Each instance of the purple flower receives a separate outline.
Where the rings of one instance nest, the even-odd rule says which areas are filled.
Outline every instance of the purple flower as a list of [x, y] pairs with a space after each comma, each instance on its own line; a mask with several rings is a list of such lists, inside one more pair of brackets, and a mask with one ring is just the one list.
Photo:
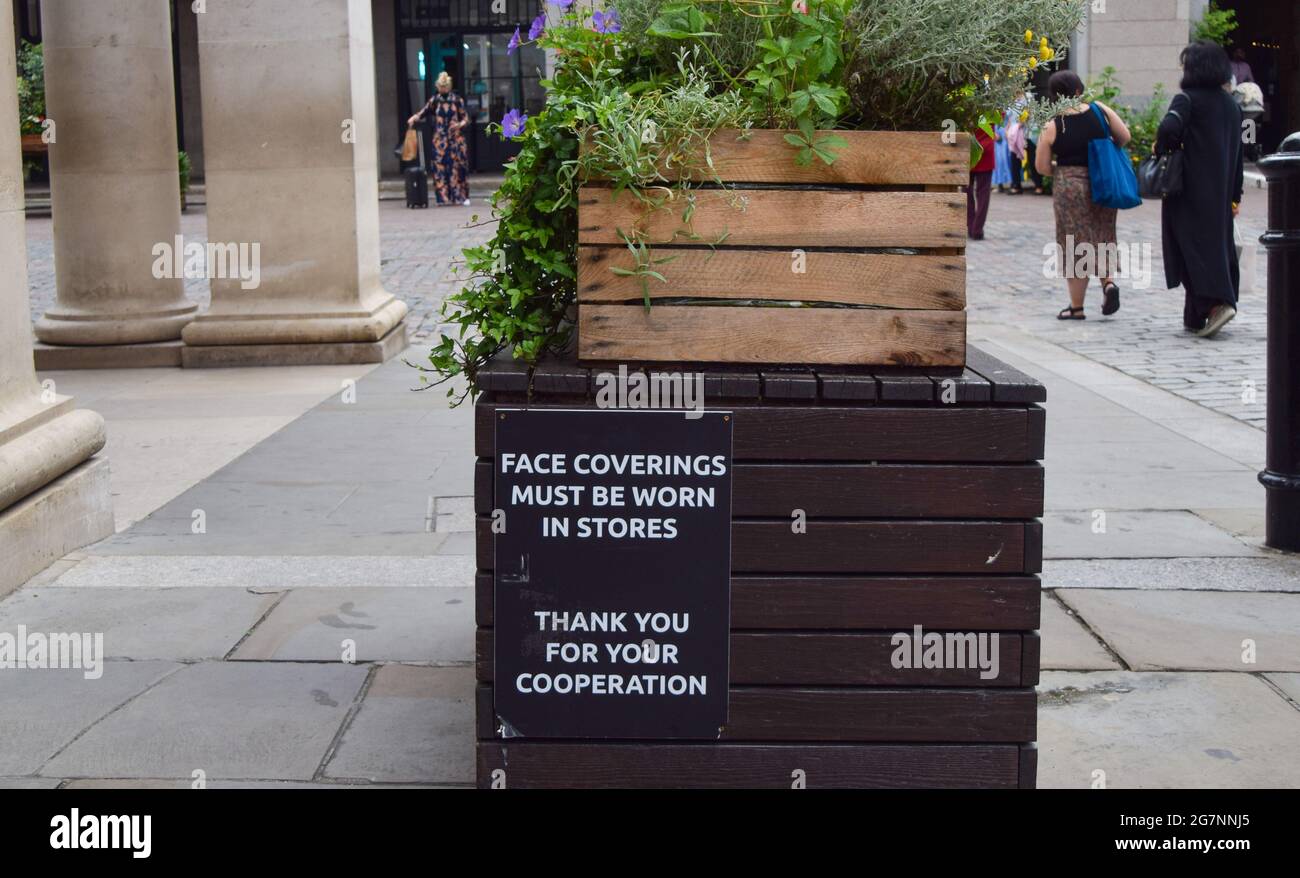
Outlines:
[[501, 123], [503, 139], [512, 139], [517, 137], [524, 133], [525, 126], [528, 118], [526, 114], [521, 114], [518, 109], [511, 109], [504, 117]]
[[528, 35], [529, 40], [536, 40], [541, 37], [545, 29], [545, 13], [542, 13], [532, 21]]
[[616, 9], [611, 8], [607, 13], [597, 10], [592, 13], [592, 22], [594, 30], [598, 33], [607, 34], [612, 34], [620, 32], [621, 28], [621, 23]]
[[574, 0], [548, 0], [549, 3], [561, 9], [567, 10], [573, 4]]
[[516, 51], [520, 44], [520, 31], [517, 26], [508, 44], [507, 50], [507, 54], [511, 55]]

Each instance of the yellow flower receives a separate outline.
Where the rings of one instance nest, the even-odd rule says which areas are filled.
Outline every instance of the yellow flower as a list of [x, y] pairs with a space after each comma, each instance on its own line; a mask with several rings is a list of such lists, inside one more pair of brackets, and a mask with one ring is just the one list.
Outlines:
[[1025, 30], [1025, 41], [1028, 46], [1032, 44], [1034, 34], [1033, 34], [1032, 30]]
[[1019, 120], [1022, 124], [1028, 121], [1030, 115], [1028, 109], [1022, 111], [1020, 115]]
[[1034, 56], [1029, 59], [1029, 68], [1035, 70], [1038, 65], [1038, 57]]
[[985, 73], [983, 77], [985, 84], [989, 83], [990, 79], [990, 74]]
[[1040, 52], [1039, 58], [1044, 62], [1047, 62], [1053, 59], [1055, 54], [1053, 49], [1049, 47], [1043, 47]]

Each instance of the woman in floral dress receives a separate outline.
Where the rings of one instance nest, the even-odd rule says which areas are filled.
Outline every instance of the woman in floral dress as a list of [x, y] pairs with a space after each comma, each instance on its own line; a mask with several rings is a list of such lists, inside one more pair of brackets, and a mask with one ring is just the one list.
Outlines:
[[422, 109], [408, 120], [408, 124], [414, 125], [432, 111], [433, 126], [432, 133], [433, 156], [430, 163], [433, 174], [434, 193], [437, 205], [470, 205], [467, 179], [468, 167], [467, 150], [463, 130], [470, 122], [463, 99], [452, 91], [452, 77], [444, 70], [436, 80], [437, 92]]

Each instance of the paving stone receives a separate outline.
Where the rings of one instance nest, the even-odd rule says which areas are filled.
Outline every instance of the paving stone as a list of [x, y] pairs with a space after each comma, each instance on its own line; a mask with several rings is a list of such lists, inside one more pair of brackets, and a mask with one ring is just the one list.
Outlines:
[[1090, 670], [1119, 669], [1120, 665], [1082, 624], [1072, 612], [1062, 607], [1049, 593], [1044, 593], [1042, 603], [1042, 618], [1040, 626], [1041, 648], [1041, 668], [1046, 669], [1075, 670]]
[[384, 782], [452, 784], [472, 784], [474, 779], [474, 672], [472, 668], [433, 668], [387, 665], [378, 670], [358, 714], [345, 733], [338, 749], [324, 771], [330, 778], [354, 778]]
[[18, 777], [34, 774], [52, 757], [89, 727], [182, 666], [165, 662], [106, 662], [101, 678], [89, 680], [82, 670], [9, 669], [0, 672], [0, 740], [0, 776]]
[[1039, 787], [1089, 789], [1102, 771], [1108, 788], [1300, 788], [1300, 713], [1259, 678], [1249, 674], [1207, 673], [1060, 672], [1044, 672], [1039, 688]]
[[1189, 512], [1177, 510], [1127, 510], [1101, 508], [1105, 513], [1105, 533], [1096, 533], [1093, 528], [1100, 520], [1093, 509], [1049, 512], [1044, 517], [1044, 558], [1055, 559], [1243, 557], [1261, 554], [1260, 550], [1235, 538]]
[[103, 633], [103, 649], [107, 658], [186, 660], [224, 657], [273, 605], [277, 595], [251, 593], [244, 588], [227, 586], [214, 588], [105, 587], [24, 589], [0, 604], [0, 630], [12, 631], [17, 624], [25, 625], [29, 631]]
[[1042, 578], [1044, 587], [1058, 589], [1091, 588], [1201, 590], [1280, 592], [1300, 592], [1300, 557], [1276, 556], [1253, 558], [1123, 559], [1070, 560], [1045, 560]]
[[[1283, 594], [1200, 591], [1129, 591], [1086, 589], [1068, 589], [1057, 594], [1071, 608], [1135, 670], [1177, 669], [1252, 672], [1275, 671], [1300, 671], [1300, 594]], [[1246, 639], [1254, 642], [1254, 663], [1243, 660]]]
[[474, 589], [470, 586], [455, 588], [315, 588], [296, 590], [287, 595], [247, 638], [231, 658], [242, 660], [312, 661], [340, 661], [344, 639], [354, 642], [356, 662], [403, 661], [442, 664], [470, 663], [474, 658]]
[[1300, 674], [1266, 674], [1266, 678], [1285, 692], [1290, 699], [1300, 705]]
[[59, 785], [61, 780], [46, 778], [0, 778], [0, 789], [26, 790], [56, 789]]
[[187, 666], [99, 723], [47, 764], [41, 773], [64, 778], [190, 778], [196, 769], [213, 778], [311, 780], [353, 703], [369, 671], [365, 666], [329, 664], [206, 662]]
[[395, 552], [393, 556], [372, 555], [303, 557], [299, 556], [185, 555], [98, 555], [87, 557], [66, 569], [57, 579], [45, 580], [49, 586], [59, 588], [149, 587], [228, 588], [232, 586], [257, 591], [275, 591], [324, 586], [370, 587], [463, 587], [474, 579], [476, 568], [473, 557], [455, 556], [432, 557], [403, 556]]

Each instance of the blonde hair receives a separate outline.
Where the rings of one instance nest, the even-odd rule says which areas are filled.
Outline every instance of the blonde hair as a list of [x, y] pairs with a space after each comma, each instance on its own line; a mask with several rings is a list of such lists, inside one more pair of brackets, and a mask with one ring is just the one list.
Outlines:
[[453, 86], [452, 78], [448, 72], [444, 70], [438, 76], [436, 80], [436, 86], [439, 88], [445, 87], [449, 89]]

